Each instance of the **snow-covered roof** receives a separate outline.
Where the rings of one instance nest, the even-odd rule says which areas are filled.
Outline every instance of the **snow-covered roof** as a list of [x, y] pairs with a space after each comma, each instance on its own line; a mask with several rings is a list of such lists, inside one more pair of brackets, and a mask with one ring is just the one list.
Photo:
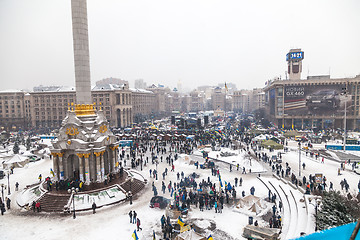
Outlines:
[[92, 88], [93, 91], [97, 91], [112, 90], [120, 90], [124, 89], [125, 85], [126, 84], [117, 85], [119, 84], [100, 84], [102, 85], [97, 85]]
[[8, 89], [6, 90], [0, 90], [1, 93], [19, 93], [24, 91], [22, 90], [12, 89]]
[[133, 92], [144, 93], [148, 93], [153, 94], [153, 92], [148, 90], [135, 88], [129, 88], [129, 90]]

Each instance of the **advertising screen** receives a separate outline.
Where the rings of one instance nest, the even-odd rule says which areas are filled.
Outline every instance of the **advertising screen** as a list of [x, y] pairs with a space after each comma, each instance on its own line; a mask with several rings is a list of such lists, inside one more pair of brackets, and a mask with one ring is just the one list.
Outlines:
[[290, 59], [304, 59], [304, 52], [290, 52], [292, 53], [288, 53], [286, 56], [286, 61], [288, 61]]
[[344, 110], [345, 100], [348, 101], [346, 106], [350, 106], [351, 100], [351, 96], [346, 97], [341, 94], [346, 85], [297, 85], [285, 87], [284, 92], [284, 113], [290, 115], [307, 115], [311, 114], [322, 115], [344, 115]]

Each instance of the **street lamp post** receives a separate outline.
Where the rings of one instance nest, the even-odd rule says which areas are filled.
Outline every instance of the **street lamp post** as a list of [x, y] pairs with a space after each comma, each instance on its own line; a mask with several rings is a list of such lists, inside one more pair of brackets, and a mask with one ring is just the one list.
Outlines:
[[8, 182], [8, 195], [10, 195], [11, 194], [10, 189], [9, 176], [10, 178], [10, 172], [9, 170], [7, 174]]
[[299, 176], [301, 176], [301, 143], [300, 142], [298, 143], [299, 149]]
[[6, 185], [2, 184], [1, 183], [2, 193], [2, 199], [4, 202], [4, 186]]
[[343, 148], [344, 152], [346, 149], [346, 132], [347, 134], [346, 126], [347, 110], [347, 85], [346, 87], [341, 90], [343, 90], [342, 93], [345, 97], [344, 113], [344, 133]]
[[156, 162], [156, 180], [158, 180], [158, 161], [157, 158], [155, 164]]
[[75, 208], [75, 198], [74, 200], [75, 194], [77, 194], [79, 190], [80, 189], [73, 187], [71, 189], [67, 189], [69, 190], [67, 191], [73, 195], [73, 200], [72, 198], [73, 204], [73, 219], [77, 218], [76, 217]]

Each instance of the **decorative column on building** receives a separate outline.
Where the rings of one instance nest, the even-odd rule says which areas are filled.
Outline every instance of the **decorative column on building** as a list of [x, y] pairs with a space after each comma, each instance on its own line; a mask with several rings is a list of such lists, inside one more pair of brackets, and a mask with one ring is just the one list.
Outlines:
[[85, 162], [85, 184], [88, 184], [86, 185], [90, 184], [91, 179], [90, 178], [90, 166], [89, 161], [90, 153], [86, 153], [88, 154], [84, 154], [85, 160], [84, 158]]
[[100, 156], [100, 152], [94, 152], [95, 157], [96, 169], [95, 167], [96, 171], [96, 177], [97, 175], [96, 180], [97, 182], [101, 182], [101, 169]]
[[77, 155], [79, 159], [79, 175], [80, 181], [82, 181], [83, 183], [84, 179], [84, 169], [83, 162], [83, 158], [85, 154], [81, 153], [77, 153]]
[[100, 154], [101, 170], [101, 180], [104, 181], [105, 171], [104, 156], [104, 152], [106, 151], [101, 151]]

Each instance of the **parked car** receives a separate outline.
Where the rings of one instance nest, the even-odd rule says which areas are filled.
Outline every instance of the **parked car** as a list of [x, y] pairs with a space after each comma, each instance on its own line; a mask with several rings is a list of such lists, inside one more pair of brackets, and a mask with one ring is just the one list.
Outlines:
[[162, 196], [155, 196], [151, 198], [150, 203], [150, 207], [153, 208], [158, 208], [162, 209], [166, 208], [170, 201], [170, 200]]

